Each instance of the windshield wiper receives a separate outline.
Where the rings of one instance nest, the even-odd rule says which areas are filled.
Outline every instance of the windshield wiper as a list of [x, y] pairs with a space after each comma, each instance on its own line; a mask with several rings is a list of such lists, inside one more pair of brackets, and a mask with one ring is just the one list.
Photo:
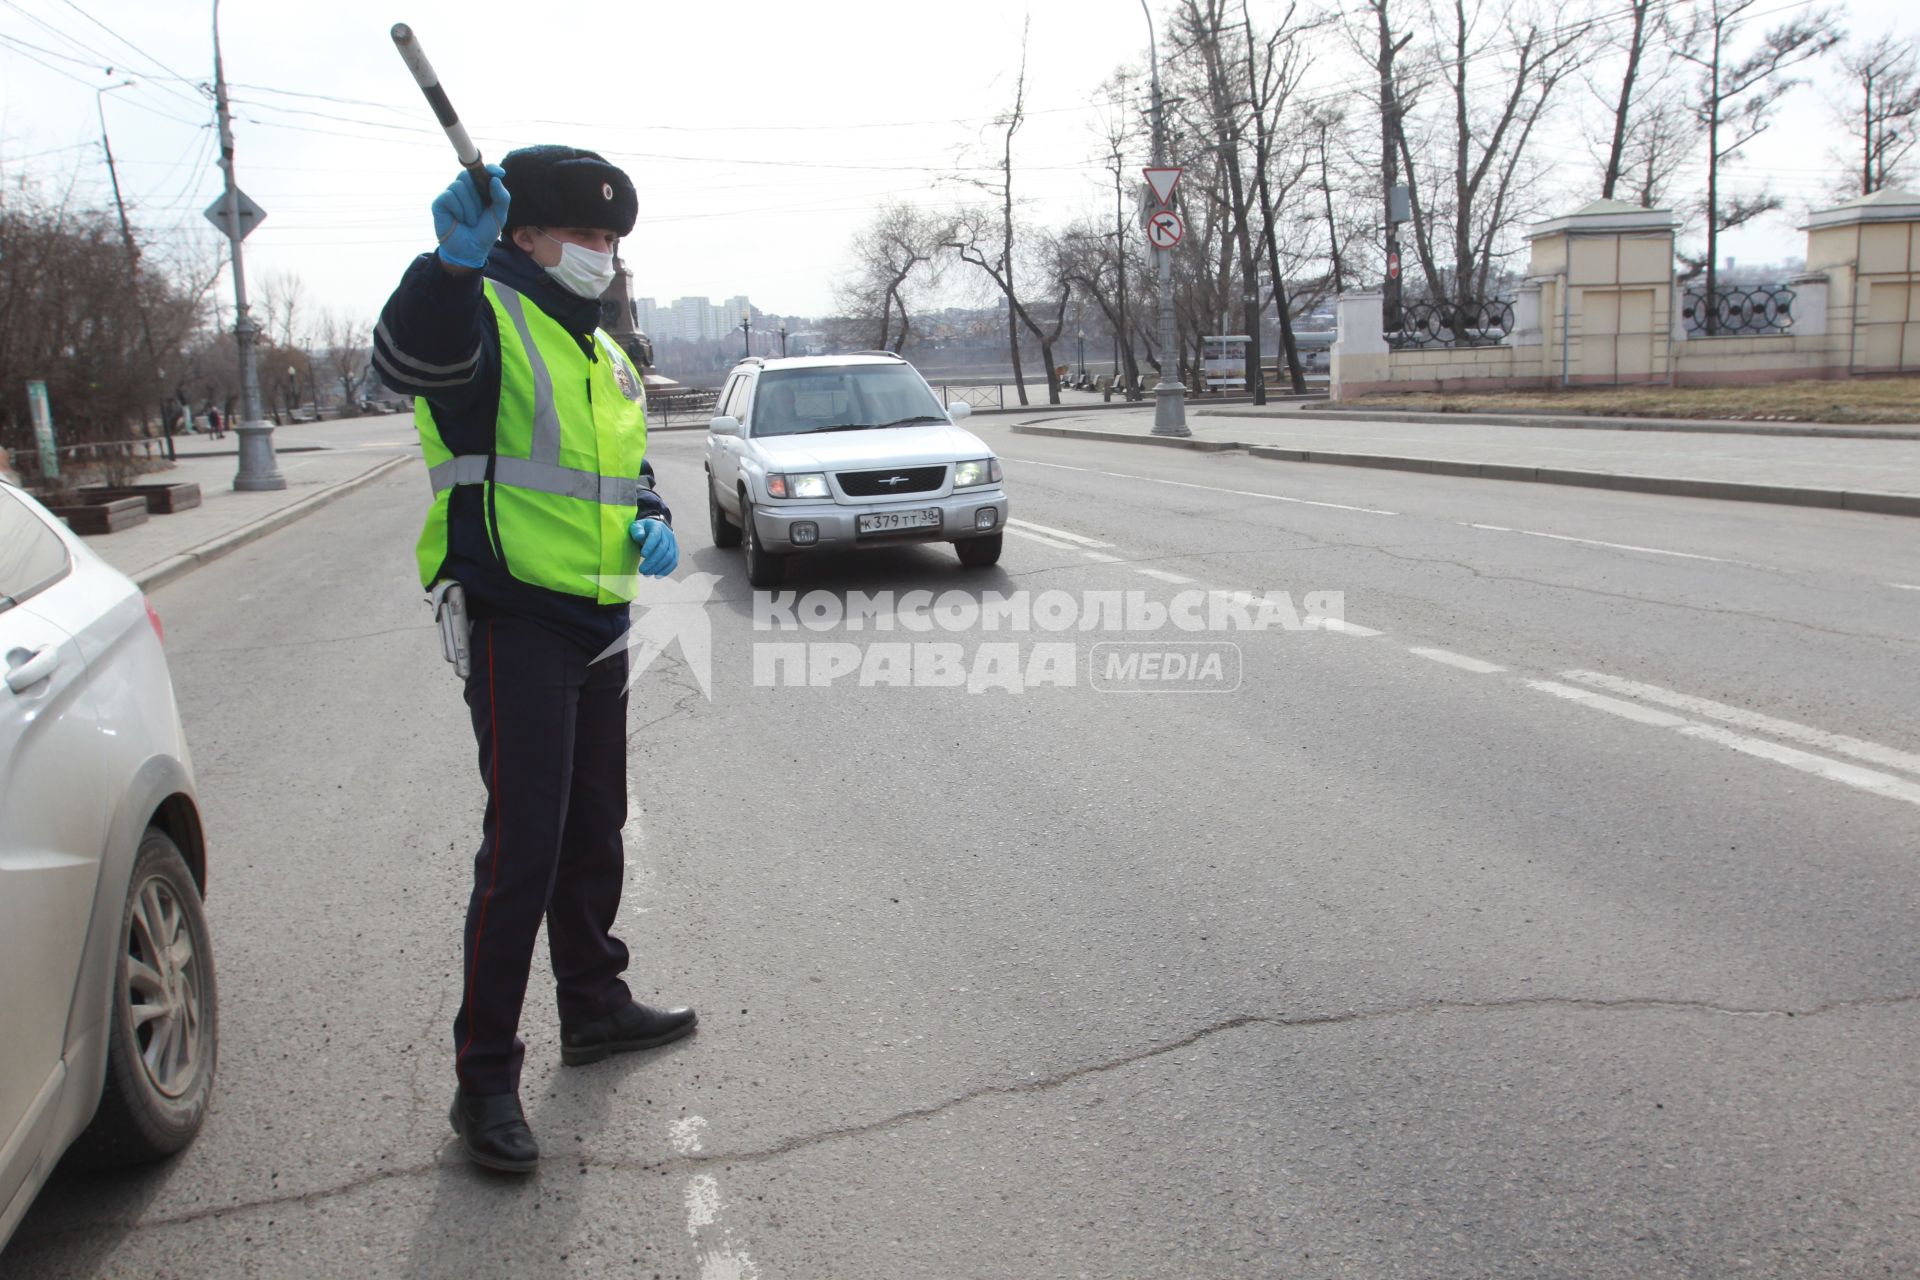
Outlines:
[[874, 424], [858, 423], [848, 423], [815, 428], [798, 434], [813, 434], [857, 430], [874, 429]]
[[885, 423], [879, 425], [880, 427], [887, 428], [920, 423], [947, 423], [948, 419], [944, 416], [926, 415], [916, 415]]

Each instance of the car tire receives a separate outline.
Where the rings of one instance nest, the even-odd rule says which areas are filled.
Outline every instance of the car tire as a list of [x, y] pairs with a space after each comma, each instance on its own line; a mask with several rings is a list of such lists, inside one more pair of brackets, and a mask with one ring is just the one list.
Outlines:
[[[105, 1081], [96, 1116], [68, 1154], [69, 1163], [88, 1168], [144, 1163], [176, 1153], [193, 1140], [209, 1108], [217, 1062], [217, 993], [208, 928], [196, 885], [176, 844], [165, 832], [150, 826], [143, 835], [118, 928]], [[155, 1005], [167, 1005], [169, 1012], [148, 1015]]]
[[957, 556], [963, 566], [974, 568], [990, 567], [996, 564], [1002, 554], [1003, 534], [995, 533], [987, 536], [964, 539], [954, 543]]
[[754, 588], [771, 588], [779, 585], [784, 575], [784, 557], [766, 551], [758, 534], [752, 501], [743, 494], [741, 501], [741, 544], [745, 553], [748, 581]]
[[709, 474], [707, 483], [711, 539], [717, 548], [731, 548], [741, 545], [741, 529], [728, 520], [721, 505]]

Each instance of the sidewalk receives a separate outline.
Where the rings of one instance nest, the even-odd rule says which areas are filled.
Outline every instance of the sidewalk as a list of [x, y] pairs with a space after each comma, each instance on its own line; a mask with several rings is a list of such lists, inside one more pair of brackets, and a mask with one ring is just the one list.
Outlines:
[[1560, 431], [1463, 418], [1432, 424], [1349, 415], [1333, 420], [1285, 411], [1246, 417], [1230, 412], [1188, 414], [1191, 441], [1152, 436], [1150, 416], [1061, 417], [1015, 424], [1013, 432], [1220, 451], [1241, 449], [1271, 460], [1358, 466], [1657, 493], [1838, 508], [1920, 516], [1920, 441], [1795, 435], [1654, 433], [1632, 429]]
[[[200, 484], [203, 505], [175, 514], [152, 516], [143, 524], [111, 534], [87, 536], [88, 546], [148, 591], [219, 556], [255, 540], [372, 481], [418, 456], [418, 451], [391, 448], [317, 449], [292, 445], [279, 449], [278, 465], [288, 484], [284, 491], [242, 492], [232, 488], [238, 462], [233, 454], [218, 452], [222, 442], [195, 442], [195, 448], [182, 448], [175, 467], [142, 479]], [[232, 448], [232, 436], [223, 443]]]
[[1849, 438], [1920, 441], [1920, 422], [1910, 425], [1838, 424], [1721, 419], [1616, 417], [1494, 410], [1452, 412], [1339, 407], [1323, 401], [1285, 405], [1226, 407], [1211, 411], [1215, 416], [1257, 418], [1284, 416], [1340, 422], [1363, 422], [1452, 426], [1507, 426], [1534, 429], [1583, 430], [1821, 438]]

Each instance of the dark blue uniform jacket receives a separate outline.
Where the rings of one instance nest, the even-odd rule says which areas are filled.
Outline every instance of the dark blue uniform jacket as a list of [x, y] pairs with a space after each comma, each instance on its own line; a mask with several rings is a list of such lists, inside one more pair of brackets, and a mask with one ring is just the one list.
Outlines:
[[[429, 252], [414, 260], [385, 306], [374, 335], [373, 360], [382, 379], [397, 392], [427, 398], [447, 447], [456, 455], [492, 453], [500, 387], [500, 343], [494, 311], [484, 298], [482, 273], [451, 274]], [[527, 615], [597, 651], [617, 641], [628, 629], [628, 608], [541, 588], [515, 579], [493, 553], [484, 520], [484, 487], [464, 484], [451, 490], [448, 533], [449, 553], [444, 572], [464, 585], [471, 615], [478, 619], [508, 613]], [[601, 359], [592, 335], [600, 316], [600, 302], [575, 296], [554, 282], [532, 258], [504, 240], [493, 249], [483, 274], [516, 289], [573, 335], [590, 357]], [[646, 462], [636, 517], [671, 518], [665, 503], [651, 490], [652, 467]]]

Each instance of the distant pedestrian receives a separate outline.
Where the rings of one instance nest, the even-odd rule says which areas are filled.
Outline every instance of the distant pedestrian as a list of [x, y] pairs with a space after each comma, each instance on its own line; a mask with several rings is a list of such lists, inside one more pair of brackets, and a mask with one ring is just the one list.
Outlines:
[[214, 439], [222, 439], [224, 435], [224, 425], [223, 418], [218, 408], [210, 405], [206, 413], [209, 432]]

